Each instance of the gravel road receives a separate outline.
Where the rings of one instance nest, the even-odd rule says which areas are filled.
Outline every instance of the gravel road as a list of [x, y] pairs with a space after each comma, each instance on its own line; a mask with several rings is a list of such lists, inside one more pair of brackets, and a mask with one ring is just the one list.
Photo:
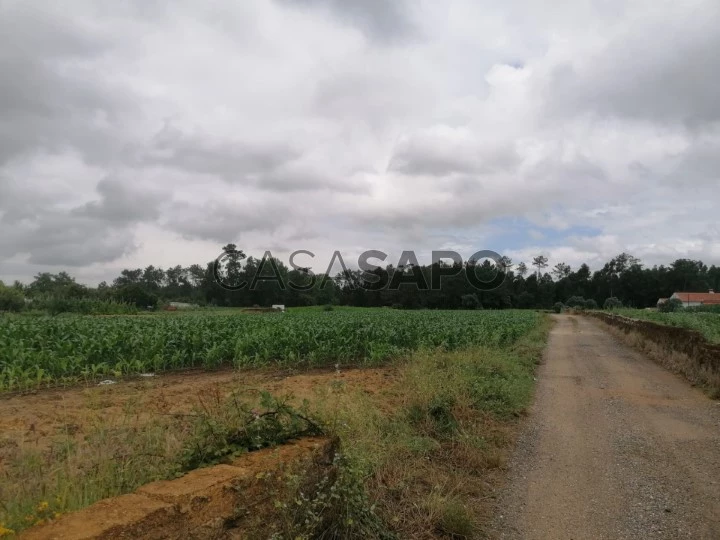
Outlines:
[[510, 464], [509, 485], [499, 499], [491, 537], [513, 539], [674, 539], [679, 538], [720, 539], [720, 402], [713, 401], [685, 381], [617, 341], [603, 329], [602, 323], [579, 316], [558, 315], [548, 345], [544, 363], [539, 370], [535, 401]]

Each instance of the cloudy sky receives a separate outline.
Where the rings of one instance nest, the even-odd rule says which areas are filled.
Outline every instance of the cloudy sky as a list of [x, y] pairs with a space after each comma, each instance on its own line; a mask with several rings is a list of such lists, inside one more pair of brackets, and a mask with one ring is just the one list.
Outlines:
[[350, 260], [365, 249], [414, 250], [427, 261], [433, 249], [454, 249], [467, 256], [479, 249], [495, 249], [518, 262], [540, 253], [575, 266], [586, 261], [594, 267], [625, 249], [651, 265], [689, 256], [720, 265], [720, 3], [716, 0], [510, 0], [503, 2], [464, 0], [249, 0], [245, 1], [145, 0], [114, 2], [0, 0], [0, 280], [29, 280], [36, 272], [67, 270], [86, 284], [112, 279], [124, 267], [184, 265], [211, 260], [228, 241], [257, 256], [268, 250], [283, 259], [296, 248], [315, 251], [314, 271], [322, 271], [336, 248]]

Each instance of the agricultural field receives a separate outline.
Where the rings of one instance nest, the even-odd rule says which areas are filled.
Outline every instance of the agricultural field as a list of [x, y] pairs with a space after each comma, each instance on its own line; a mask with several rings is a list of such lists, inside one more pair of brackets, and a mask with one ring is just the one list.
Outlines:
[[706, 339], [712, 343], [720, 343], [720, 313], [713, 312], [691, 311], [692, 310], [666, 313], [648, 310], [634, 309], [620, 309], [615, 311], [616, 314], [631, 318], [651, 321], [657, 323], [672, 326], [690, 329], [700, 332]]
[[[343, 458], [334, 497], [309, 501], [302, 497], [276, 501], [275, 508], [291, 508], [275, 526], [278, 537], [299, 538], [328, 537], [387, 538], [475, 536], [488, 518], [491, 490], [512, 443], [514, 424], [530, 402], [535, 372], [551, 324], [546, 316], [530, 311], [401, 311], [380, 309], [304, 310], [281, 314], [197, 313], [102, 317], [5, 317], [0, 323], [2, 366], [6, 392], [0, 403], [0, 533], [51, 523], [100, 499], [128, 493], [151, 481], [166, 479], [263, 447], [288, 444], [309, 431], [340, 440]], [[158, 371], [157, 377], [120, 379], [113, 385], [98, 385], [96, 376]], [[89, 384], [24, 393], [11, 390], [80, 381], [87, 376]], [[243, 368], [212, 371], [159, 372], [176, 368], [225, 366]], [[18, 379], [17, 372], [29, 371], [28, 379]], [[33, 369], [44, 377], [32, 379]]]
[[271, 314], [242, 314], [230, 311], [225, 314], [190, 313], [176, 316], [84, 316], [74, 315], [51, 317], [0, 316], [0, 391], [11, 391], [135, 374], [189, 368], [216, 368], [227, 365], [242, 368], [268, 366], [309, 368], [336, 364], [365, 366], [376, 365], [421, 349], [439, 349], [450, 351], [477, 345], [495, 346], [512, 343], [536, 324], [539, 314], [527, 311], [401, 311], [385, 309], [356, 310], [324, 311], [310, 310]]

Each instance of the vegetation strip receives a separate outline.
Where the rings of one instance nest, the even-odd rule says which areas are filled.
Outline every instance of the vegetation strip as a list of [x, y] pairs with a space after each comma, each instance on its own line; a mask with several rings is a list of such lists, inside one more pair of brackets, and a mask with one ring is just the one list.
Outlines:
[[708, 306], [704, 308], [682, 308], [674, 312], [664, 312], [651, 310], [625, 309], [613, 310], [614, 314], [634, 319], [646, 320], [663, 325], [689, 329], [700, 333], [711, 343], [720, 344], [720, 306]]
[[4, 316], [0, 320], [0, 391], [19, 390], [85, 381], [97, 381], [102, 378], [192, 367], [216, 368], [225, 365], [240, 367], [278, 366], [293, 367], [313, 367], [338, 364], [377, 365], [421, 349], [453, 350], [478, 345], [501, 345], [512, 342], [534, 325], [535, 314], [531, 312], [428, 311], [404, 312], [393, 310], [340, 310], [331, 312], [309, 311], [256, 315], [241, 314], [132, 317], [85, 317], [81, 316], [43, 317]]

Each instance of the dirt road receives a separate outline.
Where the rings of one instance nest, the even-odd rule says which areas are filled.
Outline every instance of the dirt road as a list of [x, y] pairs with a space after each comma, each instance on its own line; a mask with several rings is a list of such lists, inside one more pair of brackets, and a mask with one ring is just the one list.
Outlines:
[[493, 536], [497, 538], [550, 539], [572, 539], [677, 538], [720, 539], [720, 402], [713, 401], [682, 379], [618, 342], [604, 330], [601, 323], [578, 316], [560, 315], [550, 338], [544, 363], [539, 369], [536, 399], [510, 465], [510, 481], [506, 492], [500, 497]]

